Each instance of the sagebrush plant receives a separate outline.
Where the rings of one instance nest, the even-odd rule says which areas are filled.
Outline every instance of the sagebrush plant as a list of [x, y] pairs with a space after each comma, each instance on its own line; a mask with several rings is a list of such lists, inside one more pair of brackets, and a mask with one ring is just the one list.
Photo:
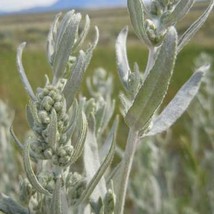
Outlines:
[[[185, 118], [186, 128], [187, 132], [181, 135], [179, 140], [180, 142], [176, 149], [181, 151], [175, 153], [171, 147], [176, 136], [173, 130], [168, 130], [166, 134], [148, 138], [140, 147], [135, 158], [134, 167], [137, 172], [132, 178], [129, 187], [128, 196], [133, 202], [133, 208], [135, 213], [168, 214], [177, 214], [182, 213], [187, 214], [214, 213], [213, 200], [214, 193], [213, 176], [213, 165], [214, 161], [213, 156], [213, 146], [214, 140], [212, 131], [214, 126], [212, 119], [214, 111], [213, 107], [214, 103], [213, 84], [214, 79], [213, 70], [210, 68], [203, 77], [201, 87], [193, 101], [189, 107]], [[204, 64], [213, 64], [209, 55], [202, 53], [195, 61], [195, 69]]]
[[[122, 103], [121, 110], [125, 122], [129, 128], [129, 134], [125, 150], [120, 162], [113, 170], [108, 170], [113, 158], [116, 145], [116, 133], [118, 125], [118, 116], [114, 116], [114, 102], [111, 97], [112, 79], [103, 69], [97, 70], [95, 76], [87, 81], [92, 98], [88, 99], [78, 95], [83, 76], [89, 64], [98, 41], [99, 35], [98, 27], [95, 27], [95, 38], [86, 50], [82, 50], [83, 44], [90, 28], [90, 19], [86, 14], [84, 29], [80, 32], [79, 28], [81, 20], [81, 14], [71, 10], [61, 18], [61, 14], [57, 15], [48, 35], [47, 53], [53, 76], [50, 81], [46, 75], [46, 83], [43, 88], [39, 88], [34, 92], [26, 76], [22, 62], [22, 54], [25, 42], [18, 47], [17, 60], [19, 74], [30, 99], [26, 109], [26, 114], [29, 125], [33, 133], [24, 143], [20, 142], [11, 127], [11, 133], [23, 156], [23, 163], [27, 178], [21, 183], [19, 200], [17, 201], [5, 195], [1, 194], [0, 209], [5, 213], [85, 213], [106, 214], [110, 213], [123, 214], [129, 177], [134, 156], [137, 146], [147, 136], [155, 135], [168, 129], [182, 114], [198, 91], [203, 74], [208, 69], [208, 65], [201, 66], [185, 84], [159, 115], [157, 112], [167, 92], [177, 55], [206, 20], [214, 5], [213, 0], [201, 16], [187, 30], [184, 34], [178, 37], [176, 29], [176, 25], [189, 11], [195, 2], [183, 0], [177, 1], [160, 0], [152, 1], [146, 6], [142, 0], [128, 0], [128, 8], [132, 24], [137, 35], [146, 45], [150, 51], [146, 71], [142, 74], [136, 64], [132, 72], [129, 66], [126, 50], [127, 26], [122, 30], [116, 41], [116, 51], [119, 74], [124, 90], [120, 96]], [[83, 163], [82, 170], [76, 170], [75, 165], [82, 155]], [[105, 139], [103, 134], [112, 119], [114, 121]]]
[[10, 144], [11, 140], [9, 129], [11, 125], [13, 117], [13, 111], [9, 108], [7, 104], [1, 100], [0, 101], [0, 146], [1, 150], [0, 155], [0, 182], [0, 192], [10, 193], [11, 196], [14, 196], [14, 193], [17, 191], [18, 187], [16, 180], [18, 179], [18, 175], [19, 169], [18, 165], [19, 163], [19, 158], [14, 157], [15, 150], [14, 149]]

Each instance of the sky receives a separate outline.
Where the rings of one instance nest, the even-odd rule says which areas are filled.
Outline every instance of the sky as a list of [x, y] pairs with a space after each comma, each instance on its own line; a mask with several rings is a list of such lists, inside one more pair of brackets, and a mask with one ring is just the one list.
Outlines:
[[[0, 0], [0, 11], [3, 12], [14, 12], [22, 10], [29, 9], [35, 7], [49, 6], [57, 2], [59, 0]], [[99, 1], [108, 2], [108, 0], [107, 0], [101, 0]], [[93, 6], [93, 0], [91, 0], [90, 3]], [[149, 0], [143, 0], [146, 2], [151, 1]], [[115, 4], [117, 1], [117, 0], [115, 0]], [[97, 1], [95, 0], [94, 0], [95, 3]], [[79, 0], [75, 0], [73, 1], [77, 1]], [[118, 0], [119, 1], [117, 2], [122, 2], [120, 1]], [[125, 1], [127, 0], [123, 0]]]
[[[34, 7], [47, 6], [51, 5], [57, 2], [57, 0], [0, 0], [0, 11], [7, 12], [15, 12], [20, 10], [27, 9]], [[143, 0], [147, 2], [150, 0]], [[116, 1], [118, 0], [114, 0]]]
[[33, 7], [42, 6], [48, 6], [58, 1], [56, 0], [0, 0], [0, 10], [5, 12], [18, 11], [24, 9], [28, 9]]
[[[48, 6], [53, 4], [57, 2], [57, 0], [0, 0], [0, 11], [5, 12], [16, 12], [22, 10], [40, 6]], [[90, 1], [91, 6], [93, 6], [93, 5], [93, 0]], [[99, 0], [104, 2], [108, 2], [108, 0]], [[118, 0], [115, 0], [115, 4], [116, 2]], [[97, 1], [95, 0], [94, 0], [95, 3]], [[77, 1], [79, 0], [75, 0], [73, 1]]]

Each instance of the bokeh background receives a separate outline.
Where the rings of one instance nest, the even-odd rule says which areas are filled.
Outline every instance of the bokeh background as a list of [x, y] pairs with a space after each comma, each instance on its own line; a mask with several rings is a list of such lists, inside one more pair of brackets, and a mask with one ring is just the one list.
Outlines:
[[[46, 40], [50, 25], [55, 15], [60, 11], [64, 11], [75, 8], [83, 14], [89, 14], [92, 28], [91, 33], [93, 37], [93, 26], [97, 25], [100, 31], [100, 40], [89, 68], [86, 75], [90, 75], [96, 67], [102, 67], [114, 76], [115, 82], [114, 96], [117, 97], [120, 89], [120, 85], [118, 81], [117, 71], [115, 57], [115, 41], [118, 34], [123, 27], [129, 25], [128, 48], [128, 54], [131, 67], [136, 61], [143, 72], [147, 58], [147, 50], [144, 44], [139, 41], [132, 29], [126, 6], [126, 0], [102, 1], [91, 0], [89, 1], [69, 1], [65, 0], [53, 1], [55, 0], [43, 1], [23, 1], [11, 0], [5, 1], [1, 0], [0, 21], [0, 98], [8, 102], [11, 107], [16, 111], [16, 118], [14, 122], [18, 132], [22, 136], [27, 127], [24, 117], [24, 109], [28, 99], [18, 75], [16, 67], [16, 48], [21, 42], [26, 41], [27, 46], [23, 56], [23, 63], [27, 74], [34, 88], [44, 85], [44, 74], [50, 75], [50, 68], [47, 62], [46, 51]], [[196, 56], [203, 51], [213, 56], [214, 54], [214, 24], [213, 26], [214, 17], [213, 12], [205, 24], [190, 43], [180, 54], [177, 61], [174, 74], [168, 96], [170, 98], [193, 71], [193, 62]], [[178, 30], [180, 35], [200, 14], [207, 4], [205, 1], [197, 4], [186, 18], [179, 23]], [[87, 93], [86, 88], [82, 90]]]
[[[91, 30], [88, 40], [94, 35], [93, 26], [97, 25], [100, 31], [100, 40], [96, 49], [91, 63], [86, 74], [86, 77], [92, 74], [95, 69], [102, 66], [108, 73], [114, 76], [114, 92], [113, 96], [116, 100], [117, 106], [116, 110], [118, 111], [119, 101], [118, 96], [121, 89], [117, 73], [115, 50], [115, 41], [118, 34], [123, 27], [129, 25], [129, 31], [127, 47], [130, 66], [132, 67], [136, 61], [143, 72], [146, 64], [148, 52], [144, 44], [139, 41], [132, 29], [128, 13], [126, 7], [126, 0], [121, 0], [103, 1], [93, 0], [71, 1], [67, 0], [31, 1], [5, 0], [0, 0], [0, 99], [7, 103], [15, 112], [14, 127], [18, 136], [22, 139], [28, 128], [25, 118], [25, 108], [28, 98], [23, 87], [16, 68], [16, 48], [21, 42], [26, 41], [27, 45], [23, 55], [23, 63], [28, 77], [34, 89], [43, 85], [45, 81], [44, 74], [51, 76], [51, 71], [47, 61], [46, 50], [46, 40], [50, 25], [56, 14], [60, 11], [64, 12], [73, 8], [79, 11], [83, 14], [83, 20], [85, 14], [89, 14], [91, 21]], [[176, 63], [175, 70], [167, 97], [165, 103], [169, 101], [194, 70], [194, 60], [198, 57], [201, 52], [207, 53], [214, 60], [214, 13], [212, 12], [206, 23], [179, 55]], [[192, 119], [186, 114], [172, 127], [173, 136], [173, 140], [167, 148], [175, 153], [183, 152], [183, 148], [182, 139], [189, 139], [188, 143], [191, 144], [190, 139], [190, 135], [185, 124]], [[209, 4], [205, 1], [201, 1], [194, 6], [191, 11], [178, 25], [178, 33], [182, 34], [194, 20], [202, 14], [203, 10]], [[118, 136], [118, 142], [122, 149], [124, 147], [127, 135], [126, 127], [121, 125]], [[83, 96], [90, 96], [84, 83], [82, 89]]]

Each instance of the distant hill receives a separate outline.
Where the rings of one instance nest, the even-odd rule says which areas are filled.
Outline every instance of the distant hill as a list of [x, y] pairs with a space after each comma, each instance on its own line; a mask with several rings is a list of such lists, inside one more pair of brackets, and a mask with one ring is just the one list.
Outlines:
[[76, 7], [77, 8], [91, 8], [91, 7], [95, 8], [104, 7], [121, 6], [126, 4], [126, 0], [59, 0], [58, 2], [51, 6], [51, 9], [57, 9], [55, 10], [66, 8]]
[[[17, 14], [24, 13], [40, 13], [53, 11], [57, 11], [66, 9], [77, 8], [105, 8], [119, 6], [125, 6], [126, 4], [126, 0], [58, 0], [56, 3], [50, 6], [42, 7], [36, 7], [19, 11], [20, 12], [12, 12]], [[0, 15], [10, 14], [12, 13], [8, 13], [0, 11]]]
[[6, 12], [2, 11], [0, 11], [0, 15], [8, 14]]

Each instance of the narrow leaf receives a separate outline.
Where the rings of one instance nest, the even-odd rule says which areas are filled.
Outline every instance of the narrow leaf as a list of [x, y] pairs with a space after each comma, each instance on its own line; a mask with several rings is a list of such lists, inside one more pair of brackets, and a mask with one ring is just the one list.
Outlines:
[[51, 66], [53, 66], [53, 62], [55, 51], [55, 47], [57, 31], [58, 29], [59, 19], [61, 15], [61, 13], [60, 13], [56, 15], [53, 23], [51, 26], [48, 36], [47, 43], [47, 53], [49, 62]]
[[28, 107], [29, 105], [29, 110], [32, 116], [35, 123], [40, 124], [41, 122], [41, 121], [38, 115], [37, 110], [36, 104], [31, 100], [30, 99], [29, 103]]
[[178, 46], [178, 52], [180, 52], [183, 48], [191, 39], [197, 32], [201, 27], [207, 19], [209, 15], [212, 11], [214, 4], [214, 0], [211, 0], [210, 4], [209, 5], [202, 15], [189, 27], [179, 39]]
[[129, 66], [127, 55], [126, 42], [127, 41], [128, 27], [124, 27], [117, 38], [116, 43], [116, 49], [117, 65], [119, 73], [119, 75], [120, 79], [123, 84], [123, 85], [127, 90], [128, 84], [127, 86], [128, 82], [129, 76], [131, 72], [131, 70]]
[[93, 42], [90, 46], [85, 52], [85, 53], [81, 50], [78, 57], [76, 62], [73, 68], [72, 73], [65, 86], [63, 92], [65, 96], [67, 103], [67, 109], [69, 109], [73, 102], [77, 92], [78, 92], [83, 76], [83, 75], [89, 64], [91, 60], [93, 53], [94, 50], [98, 42], [99, 36], [99, 31], [97, 27], [95, 27], [95, 34], [96, 32], [95, 38]]
[[180, 0], [177, 4], [175, 8], [171, 14], [166, 16], [166, 17], [163, 18], [163, 24], [167, 27], [171, 26], [175, 24], [185, 16], [189, 11], [193, 5], [195, 1], [196, 0]]
[[73, 68], [72, 66], [72, 73], [65, 86], [63, 90], [63, 93], [66, 99], [67, 109], [69, 109], [73, 102], [77, 92], [79, 90], [81, 81], [83, 77], [83, 75], [85, 71], [85, 53], [81, 50], [78, 57], [76, 62], [74, 66]]
[[175, 28], [171, 27], [168, 32], [164, 41], [159, 51], [159, 54], [156, 60], [154, 65], [136, 96], [133, 104], [128, 111], [125, 117], [125, 120], [129, 127], [133, 127], [136, 130], [140, 130], [144, 128], [144, 127], [149, 121], [155, 112], [162, 102], [166, 94], [173, 70], [176, 56], [177, 38], [177, 34]]
[[25, 144], [24, 148], [24, 152], [23, 159], [25, 171], [28, 179], [32, 186], [39, 192], [48, 196], [51, 196], [50, 192], [43, 187], [39, 182], [32, 168], [30, 159], [29, 154], [30, 144], [28, 140]]
[[[85, 145], [84, 150], [84, 163], [86, 174], [87, 180], [89, 180], [90, 181], [94, 176], [98, 170], [101, 164], [100, 162], [99, 153], [96, 137], [95, 129], [95, 119], [93, 115], [90, 115], [90, 117], [88, 120], [88, 128]], [[97, 201], [99, 197], [103, 198], [106, 192], [106, 187], [104, 178], [102, 178], [99, 183], [99, 185], [97, 185], [91, 197], [95, 201]]]
[[65, 133], [67, 137], [67, 138], [71, 138], [72, 134], [73, 135], [76, 125], [77, 124], [73, 121], [77, 121], [76, 119], [78, 115], [78, 103], [76, 99], [75, 100], [72, 105], [72, 106], [69, 110], [69, 114], [68, 112], [69, 117], [68, 121], [70, 121], [70, 125], [69, 123], [67, 130], [66, 128]]
[[53, 109], [52, 108], [50, 123], [48, 127], [48, 144], [54, 149], [56, 148], [57, 140], [57, 115], [55, 110]]
[[87, 120], [85, 115], [83, 111], [81, 111], [81, 116], [80, 123], [78, 123], [78, 129], [75, 131], [79, 132], [77, 133], [77, 137], [75, 139], [73, 136], [72, 141], [75, 142], [76, 142], [76, 144], [74, 148], [74, 153], [72, 157], [72, 163], [69, 164], [71, 164], [75, 162], [80, 156], [82, 154], [85, 143], [85, 140], [87, 132]]
[[24, 149], [24, 146], [19, 140], [15, 134], [13, 128], [13, 126], [10, 127], [10, 132], [16, 144], [21, 151], [25, 150]]
[[86, 135], [87, 131], [87, 126], [88, 126], [86, 117], [84, 112], [83, 111], [84, 104], [84, 100], [83, 100], [78, 107], [79, 108], [77, 113], [75, 121], [78, 121], [74, 124], [73, 124], [74, 129], [73, 134], [71, 138], [71, 142], [74, 148], [74, 152], [72, 156], [71, 160], [68, 164], [67, 166], [68, 166], [74, 163], [80, 156], [82, 154], [85, 142]]
[[86, 55], [85, 62], [86, 60], [85, 66], [85, 70], [87, 69], [88, 65], [89, 65], [93, 55], [93, 52], [97, 45], [99, 40], [99, 30], [97, 26], [95, 26], [95, 37], [93, 42], [91, 43], [93, 44], [90, 44], [89, 48], [85, 51]]
[[85, 20], [85, 24], [82, 31], [80, 35], [78, 35], [77, 41], [75, 43], [73, 48], [74, 50], [78, 50], [81, 46], [85, 39], [89, 31], [90, 27], [90, 19], [88, 15], [86, 15]]
[[54, 72], [54, 77], [53, 82], [55, 85], [59, 78], [61, 78], [64, 74], [67, 63], [73, 46], [75, 42], [75, 38], [78, 28], [81, 19], [81, 15], [79, 13], [75, 14], [71, 11], [64, 16], [64, 17], [59, 27], [59, 30], [57, 36], [57, 40], [56, 44], [53, 68]]
[[117, 181], [119, 181], [120, 174], [121, 162], [119, 163], [112, 169], [110, 173], [106, 179], [107, 186], [111, 186], [110, 185], [113, 180], [113, 184], [116, 185], [117, 185]]
[[22, 206], [15, 201], [11, 198], [4, 194], [0, 193], [0, 211], [1, 211], [6, 214], [28, 214], [30, 213], [28, 209]]
[[200, 86], [201, 80], [205, 71], [208, 69], [208, 66], [203, 66], [201, 67], [200, 67], [182, 87], [175, 96], [172, 100], [156, 119], [154, 119], [152, 128], [151, 129], [145, 136], [149, 136], [158, 134], [164, 131], [165, 131], [173, 125], [176, 121], [185, 111], [188, 107], [190, 103], [198, 92]]
[[106, 97], [106, 103], [104, 108], [103, 109], [102, 115], [99, 116], [101, 116], [99, 121], [97, 121], [98, 132], [97, 135], [98, 139], [100, 137], [108, 125], [110, 120], [111, 120], [112, 116], [114, 112], [115, 106], [115, 100], [111, 100], [111, 97]]
[[32, 100], [36, 100], [36, 97], [29, 82], [25, 73], [24, 68], [22, 62], [22, 56], [23, 50], [26, 45], [26, 42], [25, 42], [21, 44], [20, 44], [17, 50], [17, 65], [19, 74], [21, 78], [22, 84], [23, 82], [24, 87], [28, 94], [31, 98]]
[[[24, 145], [20, 142], [18, 138], [14, 132], [12, 125], [10, 128], [11, 137], [12, 136], [14, 141], [18, 147], [21, 153], [22, 155], [23, 153], [21, 152], [24, 152]], [[36, 162], [37, 162], [37, 158], [36, 160], [35, 156], [33, 152], [30, 152], [30, 155], [33, 161]]]
[[28, 105], [26, 107], [26, 117], [29, 125], [32, 130], [34, 127], [34, 119], [32, 114]]
[[108, 168], [112, 161], [114, 156], [116, 142], [115, 141], [117, 128], [118, 126], [118, 116], [115, 120], [113, 125], [111, 129], [107, 138], [107, 142], [108, 141], [112, 142], [111, 147], [108, 153], [99, 169], [96, 173], [93, 178], [88, 185], [86, 189], [82, 194], [77, 204], [78, 205], [87, 201], [94, 190], [96, 186], [99, 182], [106, 170]]
[[139, 38], [144, 40], [144, 42], [150, 46], [152, 46], [150, 41], [147, 36], [144, 24], [145, 22], [144, 14], [145, 8], [142, 0], [128, 0], [128, 10], [130, 15], [131, 21], [132, 24], [135, 31], [135, 32]]

